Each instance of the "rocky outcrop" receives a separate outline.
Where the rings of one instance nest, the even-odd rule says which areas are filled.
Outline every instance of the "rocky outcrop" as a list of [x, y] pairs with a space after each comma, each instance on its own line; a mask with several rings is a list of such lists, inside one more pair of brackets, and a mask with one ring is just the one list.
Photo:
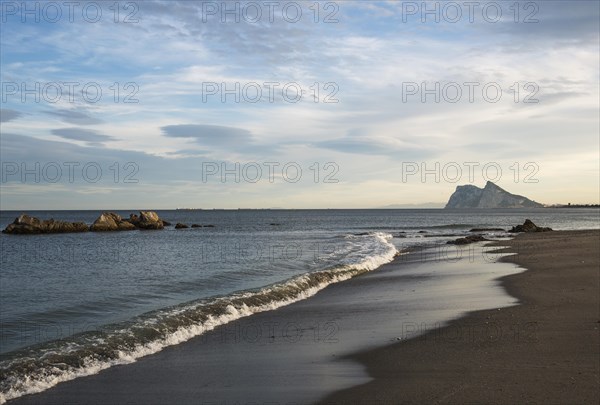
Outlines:
[[203, 226], [199, 224], [192, 224], [191, 227], [194, 228], [200, 228]]
[[184, 229], [189, 228], [189, 226], [185, 224], [181, 223], [177, 223], [175, 226], [175, 229]]
[[118, 214], [107, 212], [103, 213], [94, 223], [89, 229], [93, 231], [117, 231], [124, 230], [147, 229], [163, 229], [165, 221], [159, 218], [155, 212], [151, 211], [140, 211], [140, 215], [130, 214], [129, 219], [122, 219]]
[[155, 229], [163, 229], [165, 225], [156, 213], [152, 211], [140, 211], [140, 215], [131, 214], [129, 220], [135, 226], [140, 229], [148, 230]]
[[470, 232], [491, 232], [489, 231], [498, 232], [503, 232], [506, 230], [502, 228], [474, 228], [469, 231]]
[[491, 182], [489, 180], [483, 189], [477, 187], [472, 185], [457, 186], [456, 190], [451, 196], [445, 207], [446, 209], [459, 208], [479, 208], [483, 209], [488, 208], [541, 208], [544, 206], [523, 196], [512, 194]]
[[135, 230], [136, 226], [132, 223], [126, 220], [124, 220], [117, 214], [109, 212], [104, 212], [98, 217], [90, 227], [90, 231], [98, 232], [109, 231], [114, 231]]
[[135, 225], [138, 223], [139, 223], [139, 216], [135, 214], [132, 213], [127, 221]]
[[53, 219], [47, 220], [43, 220], [23, 214], [16, 218], [14, 222], [8, 225], [2, 232], [9, 234], [35, 234], [58, 233], [84, 232], [88, 231], [88, 226], [82, 222], [73, 222], [57, 221]]
[[140, 221], [138, 225], [139, 229], [163, 229], [164, 225], [162, 221], [156, 213], [152, 211], [140, 211]]
[[448, 241], [447, 244], [460, 245], [464, 245], [473, 243], [477, 242], [486, 241], [488, 240], [481, 235], [471, 235], [465, 237], [456, 239], [452, 241]]
[[83, 222], [73, 222], [57, 221], [53, 219], [47, 220], [43, 220], [24, 214], [20, 215], [15, 221], [7, 226], [2, 232], [9, 234], [34, 234], [57, 233], [84, 232], [89, 230], [94, 232], [111, 231], [119, 231], [141, 229], [163, 229], [166, 222], [159, 218], [155, 212], [151, 211], [142, 211], [139, 216], [132, 213], [129, 219], [124, 219], [116, 213], [108, 212], [102, 213], [90, 227]]
[[533, 223], [530, 219], [526, 219], [523, 225], [518, 225], [511, 228], [508, 232], [514, 233], [529, 232], [545, 232], [552, 231], [552, 229], [548, 227], [539, 227]]

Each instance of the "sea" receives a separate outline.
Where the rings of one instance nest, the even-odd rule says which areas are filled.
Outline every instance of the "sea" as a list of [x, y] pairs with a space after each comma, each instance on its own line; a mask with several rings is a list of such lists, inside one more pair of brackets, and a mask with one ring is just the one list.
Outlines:
[[[492, 210], [397, 209], [375, 210], [155, 210], [161, 218], [172, 223], [198, 224], [203, 226], [184, 229], [169, 227], [162, 230], [36, 235], [0, 235], [0, 403], [27, 394], [43, 391], [61, 382], [96, 373], [114, 365], [130, 363], [141, 357], [181, 343], [231, 321], [308, 298], [329, 285], [375, 270], [395, 257], [428, 247], [445, 246], [448, 240], [468, 235], [473, 228], [500, 228], [507, 230], [528, 218], [537, 224], [559, 230], [600, 229], [600, 210], [593, 208], [547, 208], [543, 209]], [[29, 215], [43, 219], [94, 222], [100, 211], [29, 211]], [[0, 226], [2, 230], [21, 213], [14, 211], [0, 211]], [[506, 231], [485, 231], [483, 235], [491, 240], [511, 237]], [[139, 210], [114, 211], [124, 217]]]

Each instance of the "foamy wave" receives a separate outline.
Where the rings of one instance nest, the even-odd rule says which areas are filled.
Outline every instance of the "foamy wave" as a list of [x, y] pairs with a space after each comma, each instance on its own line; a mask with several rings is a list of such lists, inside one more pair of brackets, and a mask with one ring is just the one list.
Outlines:
[[132, 363], [140, 358], [160, 351], [165, 347], [179, 344], [237, 319], [257, 313], [276, 309], [310, 297], [331, 284], [346, 280], [355, 276], [372, 270], [392, 260], [397, 251], [390, 242], [392, 235], [378, 232], [362, 236], [353, 236], [354, 249], [344, 258], [339, 266], [325, 270], [301, 275], [284, 282], [276, 284], [254, 291], [239, 293], [209, 301], [203, 300], [147, 314], [136, 319], [128, 324], [108, 327], [102, 332], [74, 336], [72, 340], [53, 344], [34, 352], [30, 351], [10, 360], [4, 361], [0, 370], [0, 404], [23, 395], [38, 393], [63, 382], [97, 373], [112, 366]]

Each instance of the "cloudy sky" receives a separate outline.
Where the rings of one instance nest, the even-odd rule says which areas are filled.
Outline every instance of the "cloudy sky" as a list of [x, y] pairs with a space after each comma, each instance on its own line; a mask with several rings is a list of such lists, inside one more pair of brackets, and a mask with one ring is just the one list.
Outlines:
[[484, 185], [486, 180], [543, 203], [599, 203], [599, 2], [591, 1], [403, 2], [344, 1], [332, 2], [196, 2], [192, 1], [112, 2], [17, 2], [1, 0], [1, 209], [246, 208], [358, 208], [445, 202], [458, 184]]

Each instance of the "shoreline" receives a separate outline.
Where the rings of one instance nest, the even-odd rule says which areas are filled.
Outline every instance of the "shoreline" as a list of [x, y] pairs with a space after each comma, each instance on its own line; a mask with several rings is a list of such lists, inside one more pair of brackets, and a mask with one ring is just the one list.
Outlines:
[[[8, 401], [17, 404], [58, 403], [120, 403], [127, 402], [162, 403], [174, 401], [178, 403], [198, 403], [199, 399], [219, 403], [276, 402], [314, 403], [324, 396], [340, 390], [362, 384], [370, 380], [362, 365], [344, 358], [352, 353], [384, 346], [396, 341], [399, 336], [412, 336], [415, 326], [422, 322], [443, 325], [474, 308], [491, 308], [514, 305], [514, 300], [498, 287], [495, 280], [499, 274], [511, 274], [520, 270], [506, 264], [484, 262], [481, 243], [464, 247], [440, 246], [441, 250], [427, 249], [404, 255], [376, 270], [328, 287], [312, 297], [280, 308], [236, 320], [197, 337], [126, 365], [117, 365], [92, 375], [61, 383], [38, 394], [27, 395]], [[453, 257], [458, 251], [460, 258]]]
[[[524, 267], [527, 271], [499, 278], [499, 282], [506, 292], [519, 300], [519, 305], [504, 308], [471, 312], [441, 328], [437, 328], [408, 341], [350, 355], [348, 359], [363, 364], [372, 380], [367, 383], [334, 393], [323, 399], [322, 404], [348, 403], [352, 401], [377, 403], [599, 403], [600, 365], [599, 264], [600, 230], [585, 230], [521, 234], [511, 240], [494, 242], [488, 245], [500, 248], [496, 253], [511, 253], [498, 261]], [[476, 329], [486, 333], [468, 333]]]
[[[529, 305], [521, 290], [532, 283], [532, 271], [513, 264], [527, 265], [522, 258], [535, 258], [535, 254], [505, 257], [498, 263], [495, 258], [510, 252], [510, 248], [485, 252], [490, 245], [478, 244], [458, 248], [462, 256], [456, 261], [443, 250], [427, 249], [402, 256], [372, 272], [330, 286], [312, 297], [278, 309], [239, 319], [183, 343], [125, 365], [112, 367], [96, 374], [59, 384], [38, 394], [26, 395], [7, 402], [12, 404], [65, 403], [162, 403], [172, 401], [179, 403], [257, 403], [261, 402], [328, 403], [490, 403], [555, 402], [582, 403], [597, 398], [598, 370], [587, 363], [598, 359], [598, 352], [583, 351], [583, 359], [567, 356], [569, 363], [557, 363], [562, 373], [559, 380], [549, 380], [553, 386], [572, 381], [567, 373], [577, 364], [587, 364], [577, 377], [583, 387], [578, 398], [564, 387], [568, 400], [554, 393], [541, 399], [539, 394], [549, 383], [542, 372], [549, 366], [526, 359], [527, 352], [542, 353], [556, 349], [556, 345], [547, 347], [545, 341], [555, 336], [542, 335], [546, 312], [538, 303], [539, 313], [523, 317], [507, 316], [514, 310]], [[522, 254], [536, 247], [534, 239], [557, 239], [563, 251], [547, 242], [539, 255], [564, 255], [571, 259], [582, 254], [580, 236], [591, 243], [588, 254], [597, 253], [600, 231], [558, 231], [539, 234], [523, 234], [514, 239], [492, 242], [498, 248], [518, 242]], [[496, 384], [507, 373], [518, 377], [518, 385]], [[500, 360], [492, 361], [485, 357], [495, 353], [497, 345], [507, 343]], [[588, 329], [597, 340], [599, 323], [596, 309], [594, 322]], [[526, 351], [514, 363], [509, 361], [514, 348]], [[597, 275], [590, 288], [589, 280], [583, 285], [593, 292], [598, 292]], [[565, 264], [554, 259], [552, 264], [559, 269]], [[598, 266], [598, 257], [587, 266]], [[576, 319], [569, 311], [568, 322]], [[471, 308], [492, 308], [473, 312]], [[597, 295], [590, 298], [597, 304]], [[569, 329], [578, 331], [576, 324]]]

